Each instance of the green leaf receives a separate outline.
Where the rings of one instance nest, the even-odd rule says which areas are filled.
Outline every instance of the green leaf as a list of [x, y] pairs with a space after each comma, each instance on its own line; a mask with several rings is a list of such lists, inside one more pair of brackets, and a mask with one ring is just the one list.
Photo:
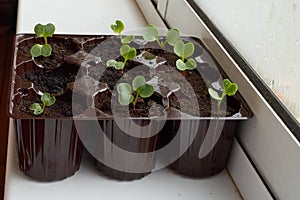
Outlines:
[[192, 56], [194, 52], [194, 44], [191, 42], [189, 42], [185, 44], [184, 49], [184, 57], [186, 58]]
[[170, 29], [167, 34], [166, 42], [168, 42], [171, 46], [175, 46], [178, 41], [180, 40], [179, 35], [179, 31], [176, 29]]
[[43, 25], [39, 23], [40, 24], [35, 25], [34, 30], [35, 34], [39, 37], [43, 37], [44, 33], [44, 26]]
[[41, 98], [41, 100], [45, 106], [51, 106], [56, 102], [56, 98], [48, 93], [47, 92], [43, 94]]
[[114, 22], [116, 23], [111, 25], [111, 29], [112, 29], [114, 33], [118, 34], [122, 34], [121, 33], [124, 29], [124, 25], [122, 21], [118, 20], [117, 20]]
[[238, 89], [238, 85], [236, 83], [232, 83], [229, 79], [224, 79], [223, 82], [224, 89], [225, 93], [229, 96], [233, 96], [237, 91]]
[[112, 59], [113, 60], [108, 60], [106, 64], [108, 68], [109, 67], [113, 67], [117, 70], [120, 70], [124, 68], [125, 64], [126, 63], [121, 62], [118, 62]]
[[185, 63], [187, 71], [188, 70], [192, 70], [196, 68], [197, 66], [196, 61], [194, 59], [190, 58], [191, 59], [187, 59], [189, 60]]
[[34, 44], [36, 45], [33, 45], [30, 51], [32, 57], [37, 57], [43, 54], [41, 54], [42, 45], [38, 44]]
[[118, 98], [119, 103], [122, 105], [128, 105], [132, 102], [134, 97], [130, 94], [126, 93], [119, 93]]
[[158, 40], [158, 31], [156, 27], [152, 25], [148, 25], [146, 28], [146, 32], [143, 34], [143, 38], [147, 41], [151, 42], [157, 40]]
[[131, 35], [127, 36], [121, 40], [122, 45], [123, 44], [127, 44], [134, 40], [134, 35]]
[[221, 101], [222, 99], [216, 91], [211, 88], [209, 88], [208, 91], [211, 97], [218, 101]]
[[38, 115], [42, 114], [44, 110], [43, 110], [42, 106], [38, 103], [35, 103], [31, 104], [31, 105], [29, 109], [33, 111], [34, 111], [34, 115]]
[[130, 85], [127, 83], [119, 83], [117, 87], [117, 89], [118, 93], [122, 93], [127, 92], [125, 93], [131, 94], [132, 93], [132, 89]]
[[106, 63], [106, 66], [109, 67], [115, 67], [115, 63], [118, 62], [112, 59], [110, 61], [109, 59]]
[[50, 45], [48, 44], [44, 44], [41, 48], [41, 55], [45, 57], [47, 57], [51, 55], [52, 49]]
[[174, 45], [174, 50], [175, 54], [179, 56], [179, 57], [183, 57], [184, 51], [184, 44], [182, 40], [178, 40], [175, 46]]
[[187, 42], [185, 45], [184, 42], [182, 40], [178, 40], [178, 41], [174, 47], [174, 51], [178, 56], [182, 58], [186, 58], [192, 55], [193, 55], [194, 51], [194, 44], [190, 42]]
[[132, 82], [132, 87], [134, 91], [136, 91], [141, 87], [145, 85], [146, 85], [146, 81], [144, 77], [142, 76], [136, 76]]
[[133, 60], [136, 56], [136, 49], [132, 47], [131, 47], [128, 45], [123, 45], [120, 49], [120, 53], [125, 60]]
[[42, 36], [46, 37], [50, 37], [54, 34], [55, 30], [55, 26], [51, 23], [49, 23], [45, 25], [44, 28], [44, 35]]
[[127, 83], [119, 83], [117, 87], [118, 95], [118, 100], [121, 105], [126, 105], [130, 104], [133, 100], [134, 97], [133, 97], [131, 93], [132, 93], [132, 89], [131, 86]]
[[152, 85], [146, 84], [142, 86], [139, 88], [139, 95], [143, 98], [147, 98], [151, 96], [154, 92], [154, 87]]
[[126, 63], [120, 62], [115, 63], [115, 66], [114, 66], [116, 70], [120, 70], [124, 68], [125, 64]]
[[187, 68], [185, 63], [180, 59], [179, 58], [176, 62], [176, 66], [178, 70], [183, 71], [185, 71]]
[[43, 25], [39, 23], [40, 24], [38, 24], [34, 27], [34, 31], [37, 36], [40, 37], [50, 37], [54, 34], [55, 30], [55, 26], [51, 23], [49, 23], [45, 25]]

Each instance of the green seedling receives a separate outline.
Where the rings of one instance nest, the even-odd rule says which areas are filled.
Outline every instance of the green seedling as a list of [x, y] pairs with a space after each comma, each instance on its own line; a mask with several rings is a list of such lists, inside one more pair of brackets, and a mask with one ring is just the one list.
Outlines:
[[174, 47], [174, 50], [175, 54], [181, 58], [176, 61], [176, 65], [177, 69], [183, 72], [185, 72], [185, 70], [192, 70], [196, 68], [196, 62], [193, 58], [189, 58], [185, 63], [185, 59], [193, 55], [194, 51], [194, 44], [191, 42], [184, 43], [182, 40], [179, 40]]
[[[118, 100], [121, 105], [129, 105], [131, 102], [133, 105], [134, 108], [136, 104], [139, 96], [143, 98], [147, 98], [151, 96], [154, 92], [154, 87], [146, 82], [145, 78], [142, 76], [136, 76], [132, 82], [132, 87], [130, 84], [126, 83], [119, 83], [117, 87], [118, 95]], [[134, 98], [133, 91], [135, 92], [135, 96]]]
[[34, 31], [36, 35], [36, 36], [45, 38], [44, 39], [44, 44], [34, 44], [31, 49], [30, 52], [32, 57], [37, 57], [42, 56], [46, 57], [50, 56], [52, 52], [52, 48], [48, 43], [47, 37], [52, 37], [55, 31], [55, 26], [51, 23], [45, 24], [47, 25], [38, 24], [34, 27]]
[[39, 115], [43, 113], [45, 109], [46, 105], [48, 107], [53, 105], [56, 101], [56, 98], [48, 93], [44, 93], [41, 98], [42, 104], [42, 105], [39, 103], [35, 103], [31, 104], [30, 109], [31, 110], [34, 112], [34, 115]]
[[143, 37], [146, 41], [150, 42], [157, 41], [158, 45], [162, 48], [168, 43], [172, 46], [176, 46], [175, 45], [179, 39], [179, 31], [176, 29], [170, 29], [167, 34], [166, 39], [165, 41], [160, 41], [158, 37], [158, 29], [153, 25], [148, 25], [146, 29], [146, 31], [143, 35]]
[[238, 89], [238, 85], [236, 83], [232, 83], [229, 79], [224, 79], [223, 82], [223, 91], [221, 96], [219, 96], [218, 92], [211, 88], [208, 89], [208, 91], [211, 97], [218, 101], [218, 110], [220, 113], [220, 108], [222, 101], [226, 95], [231, 96], [235, 95]]
[[125, 26], [124, 25], [122, 21], [118, 20], [117, 20], [114, 22], [116, 23], [111, 25], [111, 29], [112, 29], [114, 33], [118, 34], [121, 42], [123, 44], [128, 44], [132, 41], [134, 40], [134, 35], [129, 35], [123, 38], [121, 34], [124, 29]]
[[107, 61], [106, 65], [109, 67], [113, 67], [117, 70], [123, 70], [127, 61], [129, 60], [133, 60], [136, 56], [137, 53], [135, 48], [131, 47], [128, 45], [123, 45], [120, 49], [120, 53], [124, 60], [123, 62], [114, 60], [112, 59]]

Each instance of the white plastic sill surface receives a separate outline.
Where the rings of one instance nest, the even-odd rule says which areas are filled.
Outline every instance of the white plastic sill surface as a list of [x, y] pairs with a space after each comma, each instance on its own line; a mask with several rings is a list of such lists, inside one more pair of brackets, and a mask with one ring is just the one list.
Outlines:
[[137, 28], [145, 27], [146, 23], [145, 19], [139, 8], [136, 4], [134, 0], [84, 0], [80, 1], [68, 0], [53, 0], [49, 1], [43, 0], [19, 0], [18, 5], [17, 28], [17, 33], [33, 33], [34, 26], [38, 23], [43, 23], [43, 24], [51, 22], [55, 24], [56, 28], [55, 34], [87, 34], [91, 35], [96, 34], [113, 34], [109, 26], [117, 19], [122, 20], [125, 24], [125, 31]]
[[[175, 199], [196, 200], [241, 200], [239, 193], [226, 170], [215, 176], [203, 179], [194, 179], [183, 177], [168, 169], [157, 171], [140, 180], [126, 182], [122, 182], [107, 178], [95, 169], [93, 163], [89, 157], [84, 156], [80, 170], [73, 176], [62, 181], [50, 183], [40, 183], [26, 177], [22, 173], [18, 168], [13, 126], [11, 122], [9, 136], [7, 165], [5, 189], [5, 200], [17, 200], [29, 199], [33, 200], [73, 199], [71, 200], [94, 199], [98, 198], [115, 200], [156, 199], [171, 200]], [[52, 22], [56, 25], [57, 29], [56, 33], [64, 34], [113, 34], [108, 26], [117, 19], [123, 20], [127, 30], [144, 27], [148, 24], [134, 0], [87, 0], [83, 1], [63, 0], [42, 1], [28, 0], [19, 0], [18, 16], [17, 21], [17, 33], [32, 33], [35, 24]]]

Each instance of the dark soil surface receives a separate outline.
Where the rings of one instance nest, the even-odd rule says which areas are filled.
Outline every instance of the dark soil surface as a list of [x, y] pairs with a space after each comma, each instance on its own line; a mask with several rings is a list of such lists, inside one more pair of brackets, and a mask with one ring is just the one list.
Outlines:
[[67, 88], [67, 83], [74, 82], [76, 78], [78, 71], [78, 67], [72, 65], [64, 64], [63, 66], [52, 70], [47, 70], [41, 69], [37, 71], [28, 72], [23, 74], [23, 78], [28, 81], [33, 83], [35, 87], [36, 90], [43, 92], [47, 92], [51, 94], [56, 96], [62, 94]]
[[144, 99], [139, 97], [138, 101], [135, 107], [133, 107], [131, 103], [129, 106], [122, 106], [118, 104], [117, 104], [113, 107], [114, 111], [114, 113], [112, 112], [111, 101], [118, 101], [116, 96], [111, 97], [113, 96], [110, 92], [106, 91], [107, 92], [99, 93], [95, 98], [95, 107], [106, 114], [111, 115], [115, 114], [113, 115], [116, 117], [129, 117], [127, 116], [126, 115], [126, 111], [127, 113], [129, 109], [129, 115], [132, 117], [136, 117], [163, 116], [164, 114], [164, 109], [162, 104], [161, 97], [158, 93], [154, 93], [151, 97], [147, 98]]
[[[61, 118], [66, 117], [71, 117], [82, 113], [87, 108], [86, 105], [80, 103], [80, 104], [72, 102], [72, 93], [69, 89], [67, 92], [60, 96], [56, 97], [56, 103], [50, 107], [46, 107], [44, 111], [40, 116], [41, 117]], [[33, 115], [33, 111], [29, 110], [30, 105], [33, 103], [40, 103], [42, 106], [42, 103], [39, 95], [35, 94], [35, 93], [32, 89], [30, 90], [24, 90], [21, 92], [25, 95], [20, 100], [19, 104], [15, 105], [15, 109], [19, 110], [21, 112], [26, 113], [30, 115]]]
[[48, 43], [51, 45], [52, 49], [52, 53], [49, 57], [45, 57], [47, 58], [41, 56], [34, 59], [37, 64], [40, 65], [46, 69], [54, 69], [63, 65], [65, 58], [66, 57], [75, 53], [79, 50], [78, 45], [71, 39], [66, 39], [60, 38], [62, 39], [57, 39], [49, 38], [49, 39]]
[[[149, 68], [138, 63], [133, 61], [128, 61], [125, 66], [123, 71], [120, 70], [118, 71], [111, 67], [108, 68], [102, 64], [97, 65], [89, 68], [90, 70], [90, 76], [94, 78], [95, 80], [99, 80], [101, 82], [107, 83], [107, 84], [112, 91], [116, 87], [118, 82], [122, 82], [131, 83], [131, 82], [135, 76], [140, 75], [144, 77], [147, 81], [150, 79]], [[140, 70], [131, 70], [138, 66]]]
[[[147, 50], [149, 58], [145, 57], [145, 59], [151, 60], [151, 56], [157, 56], [156, 60], [159, 64], [154, 68], [150, 68], [147, 64], [136, 61], [127, 61], [126, 65], [123, 71], [118, 71], [113, 68], [106, 67], [107, 60], [112, 59], [119, 61], [123, 61], [119, 54], [119, 50], [121, 45], [117, 37], [92, 37], [86, 36], [82, 38], [69, 36], [58, 36], [49, 39], [49, 43], [53, 49], [53, 54], [47, 58], [39, 57], [34, 60], [36, 62], [28, 62], [31, 58], [29, 54], [30, 48], [34, 43], [42, 43], [41, 38], [32, 37], [28, 39], [20, 38], [21, 42], [18, 45], [18, 51], [16, 63], [18, 66], [16, 71], [21, 74], [15, 75], [22, 78], [21, 83], [18, 82], [18, 88], [14, 88], [15, 94], [19, 91], [29, 91], [48, 92], [56, 96], [57, 102], [42, 115], [46, 117], [70, 117], [74, 114], [84, 113], [85, 109], [93, 106], [103, 113], [120, 117], [124, 117], [129, 107], [130, 117], [137, 117], [162, 116], [166, 114], [164, 109], [168, 106], [181, 110], [184, 104], [184, 112], [194, 116], [209, 117], [216, 112], [211, 110], [216, 107], [216, 101], [211, 99], [207, 91], [209, 86], [220, 78], [220, 74], [208, 63], [197, 63], [197, 69], [181, 73], [175, 67], [178, 56], [173, 53], [170, 47], [164, 50], [156, 48], [151, 49], [134, 42], [130, 45], [137, 48], [137, 55]], [[174, 82], [180, 89], [173, 92], [168, 98], [167, 103], [165, 98], [158, 90], [152, 97], [144, 99], [140, 98], [134, 109], [132, 105], [126, 106], [122, 106], [117, 103], [114, 108], [115, 112], [112, 114], [111, 105], [111, 101], [118, 102], [115, 87], [120, 82], [126, 82], [130, 84], [133, 79], [136, 75], [141, 75], [145, 77], [147, 81], [151, 80], [154, 76], [158, 78], [158, 84], [161, 80]], [[104, 92], [96, 92], [91, 98], [81, 93], [82, 98], [73, 105], [76, 106], [76, 113], [72, 113], [72, 91], [71, 84], [78, 78], [83, 76], [89, 76], [95, 80], [95, 83], [106, 83], [109, 89]], [[20, 95], [23, 97], [14, 99], [14, 104], [21, 112], [32, 115], [32, 111], [29, 110], [29, 106], [34, 102], [39, 102], [41, 97], [37, 94], [30, 95]], [[239, 102], [234, 98], [229, 98], [226, 114], [227, 117], [239, 112], [240, 107]], [[79, 51], [89, 53], [88, 55], [92, 55], [92, 60], [87, 62], [84, 67], [80, 68], [85, 59], [81, 58], [76, 60], [71, 56]], [[201, 47], [197, 47], [194, 52], [202, 53], [206, 51]], [[86, 91], [96, 86], [86, 85]], [[32, 83], [34, 90], [28, 88], [28, 83]], [[35, 63], [43, 66], [44, 68], [36, 67]], [[195, 98], [198, 104], [192, 103]], [[94, 101], [89, 99], [94, 97]], [[238, 104], [238, 106], [230, 106], [233, 105]], [[22, 81], [24, 86], [22, 89]]]

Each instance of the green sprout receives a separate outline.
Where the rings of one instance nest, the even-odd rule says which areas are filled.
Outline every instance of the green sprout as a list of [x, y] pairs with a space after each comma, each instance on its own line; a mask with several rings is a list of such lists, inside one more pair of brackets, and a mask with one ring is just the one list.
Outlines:
[[186, 70], [192, 70], [196, 68], [196, 62], [193, 58], [189, 58], [185, 63], [185, 59], [193, 55], [194, 51], [194, 44], [191, 42], [184, 43], [182, 40], [179, 40], [174, 47], [174, 50], [175, 54], [181, 58], [176, 61], [176, 65], [177, 69], [183, 72]]
[[42, 56], [47, 57], [51, 55], [52, 49], [48, 42], [47, 38], [52, 36], [53, 35], [55, 31], [55, 26], [51, 23], [45, 24], [47, 25], [38, 24], [34, 27], [34, 31], [36, 35], [36, 36], [45, 38], [44, 39], [44, 43], [43, 45], [39, 44], [34, 44], [31, 49], [30, 52], [33, 58], [34, 57], [38, 57], [42, 55]]
[[125, 26], [124, 25], [122, 21], [118, 20], [117, 20], [114, 22], [116, 23], [111, 25], [111, 29], [112, 29], [114, 33], [118, 34], [121, 42], [123, 44], [129, 44], [133, 39], [134, 41], [134, 35], [129, 35], [123, 38], [121, 34], [124, 29]]
[[31, 104], [30, 108], [28, 108], [34, 112], [34, 115], [39, 115], [43, 113], [45, 109], [46, 105], [48, 107], [53, 105], [56, 101], [56, 98], [48, 93], [44, 93], [41, 98], [42, 104], [42, 105], [39, 103], [35, 103]]
[[219, 96], [218, 92], [211, 88], [208, 89], [208, 91], [211, 97], [218, 101], [218, 111], [220, 111], [220, 108], [222, 101], [226, 95], [231, 96], [235, 95], [238, 89], [238, 85], [236, 83], [232, 83], [229, 79], [223, 79], [223, 91], [221, 96]]
[[146, 41], [150, 42], [157, 41], [158, 45], [162, 48], [168, 43], [172, 46], [175, 46], [178, 40], [180, 40], [179, 37], [179, 31], [176, 29], [170, 29], [167, 34], [166, 39], [165, 41], [160, 41], [158, 37], [158, 30], [155, 26], [150, 24], [150, 25], [147, 26], [146, 31], [143, 35], [143, 37]]
[[[142, 76], [136, 76], [132, 82], [132, 86], [129, 85], [131, 84], [125, 83], [119, 83], [117, 87], [118, 95], [118, 100], [121, 105], [129, 105], [131, 102], [133, 105], [134, 108], [136, 104], [139, 96], [143, 98], [147, 98], [151, 96], [154, 92], [154, 87], [146, 82], [145, 78]], [[132, 91], [136, 92], [135, 93], [135, 97], [134, 98], [133, 93]]]
[[109, 67], [113, 67], [117, 70], [123, 70], [125, 65], [128, 60], [133, 60], [136, 56], [137, 53], [135, 48], [131, 47], [128, 45], [123, 45], [120, 49], [120, 53], [124, 60], [123, 62], [114, 60], [112, 59], [107, 61], [106, 65]]

